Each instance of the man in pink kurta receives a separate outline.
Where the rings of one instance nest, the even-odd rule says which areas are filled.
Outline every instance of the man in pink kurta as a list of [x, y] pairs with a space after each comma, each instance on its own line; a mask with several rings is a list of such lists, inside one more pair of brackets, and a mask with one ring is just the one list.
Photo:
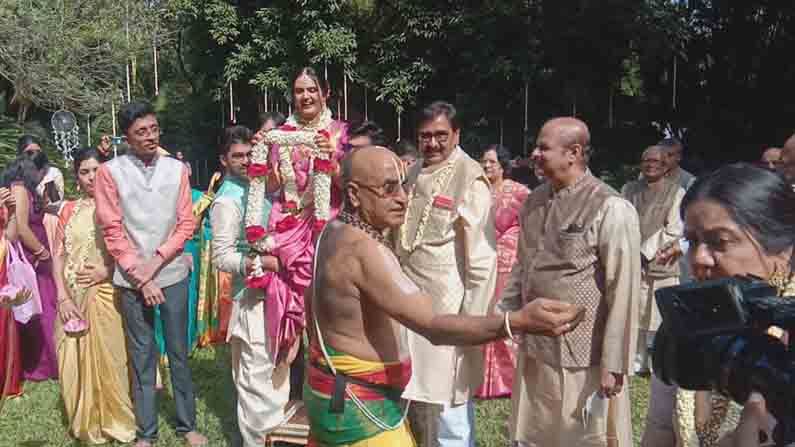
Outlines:
[[154, 333], [154, 306], [159, 304], [164, 327], [176, 409], [176, 430], [192, 446], [206, 445], [206, 438], [195, 431], [196, 411], [192, 380], [188, 360], [187, 331], [189, 262], [181, 257], [185, 241], [192, 237], [194, 229], [190, 187], [187, 170], [182, 162], [158, 154], [160, 129], [151, 105], [143, 103], [129, 103], [119, 111], [119, 122], [130, 146], [130, 152], [103, 164], [98, 170], [95, 185], [96, 217], [107, 247], [116, 264], [113, 279], [113, 285], [120, 289], [120, 298], [132, 368], [132, 384], [137, 430], [135, 447], [148, 447], [153, 445], [157, 437], [158, 420], [155, 384], [158, 353]]

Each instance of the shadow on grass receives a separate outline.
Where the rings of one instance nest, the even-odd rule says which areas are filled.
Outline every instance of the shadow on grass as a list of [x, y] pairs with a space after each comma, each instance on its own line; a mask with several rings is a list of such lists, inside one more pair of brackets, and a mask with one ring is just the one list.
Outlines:
[[[204, 408], [203, 412], [217, 420], [220, 430], [229, 446], [237, 446], [242, 444], [238, 428], [236, 413], [236, 391], [232, 380], [231, 363], [231, 354], [228, 345], [217, 345], [211, 348], [195, 351], [191, 361], [194, 383], [196, 390], [198, 405]], [[202, 427], [196, 427], [201, 431]]]

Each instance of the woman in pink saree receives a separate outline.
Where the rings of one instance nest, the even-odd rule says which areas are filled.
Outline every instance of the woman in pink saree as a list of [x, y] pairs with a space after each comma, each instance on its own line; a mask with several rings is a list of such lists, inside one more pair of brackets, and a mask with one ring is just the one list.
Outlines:
[[[492, 145], [485, 150], [481, 158], [481, 164], [491, 184], [494, 209], [498, 259], [497, 263], [498, 275], [495, 293], [488, 311], [492, 312], [516, 260], [518, 239], [520, 231], [519, 224], [519, 213], [524, 201], [530, 192], [528, 188], [521, 184], [505, 178], [510, 169], [510, 152], [503, 145]], [[514, 347], [510, 345], [510, 341], [506, 339], [484, 344], [484, 380], [475, 397], [486, 399], [510, 397], [512, 388], [515, 365], [515, 356]]]
[[[308, 147], [296, 146], [290, 156], [293, 175], [285, 175], [285, 167], [289, 172], [289, 166], [282, 166], [277, 145], [273, 145], [269, 152], [269, 182], [272, 204], [267, 231], [274, 239], [272, 254], [279, 259], [279, 271], [268, 273], [266, 292], [266, 317], [269, 348], [278, 365], [293, 356], [298, 348], [305, 324], [304, 291], [311, 281], [314, 250], [314, 239], [326, 221], [316, 219], [312, 184], [313, 168], [320, 165]], [[313, 68], [302, 68], [293, 81], [293, 106], [295, 110], [279, 130], [316, 131], [315, 143], [320, 151], [328, 153], [332, 175], [329, 209], [330, 219], [335, 218], [340, 208], [342, 195], [336, 180], [339, 173], [339, 162], [343, 156], [347, 140], [347, 125], [343, 122], [332, 119], [330, 111], [325, 105], [329, 90], [327, 82], [322, 81]]]

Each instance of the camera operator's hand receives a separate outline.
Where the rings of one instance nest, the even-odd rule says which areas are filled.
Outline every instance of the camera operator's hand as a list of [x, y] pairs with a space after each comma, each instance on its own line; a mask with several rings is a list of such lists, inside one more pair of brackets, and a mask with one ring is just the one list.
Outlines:
[[614, 373], [603, 368], [601, 371], [601, 395], [606, 398], [611, 398], [619, 394], [622, 390], [624, 383], [624, 375], [620, 373]]
[[730, 446], [739, 447], [749, 447], [769, 445], [768, 443], [773, 440], [772, 433], [776, 423], [775, 419], [770, 415], [766, 408], [766, 404], [764, 398], [758, 393], [752, 392], [744, 407], [741, 415], [741, 419], [733, 436], [733, 441]]

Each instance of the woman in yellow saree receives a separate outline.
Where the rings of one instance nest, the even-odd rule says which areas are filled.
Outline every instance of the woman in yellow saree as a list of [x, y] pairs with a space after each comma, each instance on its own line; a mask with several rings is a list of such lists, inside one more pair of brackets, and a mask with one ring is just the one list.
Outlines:
[[54, 262], [60, 319], [56, 323], [55, 335], [61, 390], [70, 434], [85, 443], [99, 444], [111, 441], [130, 442], [135, 438], [135, 421], [130, 394], [127, 353], [122, 320], [115, 290], [110, 280], [114, 265], [105, 247], [101, 233], [95, 224], [94, 181], [99, 156], [95, 149], [87, 148], [77, 153], [74, 164], [79, 186], [83, 194], [80, 199], [66, 203], [61, 211], [56, 239]]

